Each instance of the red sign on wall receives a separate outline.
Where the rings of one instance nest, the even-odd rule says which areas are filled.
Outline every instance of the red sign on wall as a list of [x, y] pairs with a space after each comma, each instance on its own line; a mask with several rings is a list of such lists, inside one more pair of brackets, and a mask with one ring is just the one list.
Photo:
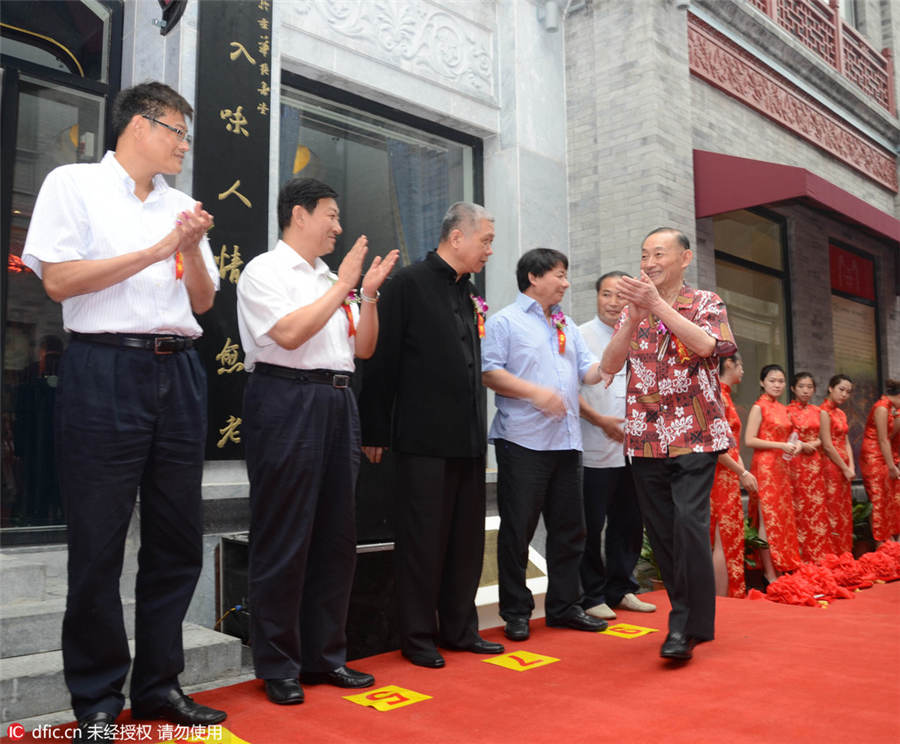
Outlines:
[[834, 245], [830, 245], [830, 266], [831, 288], [840, 292], [864, 299], [875, 301], [874, 268], [874, 263], [872, 259], [844, 249]]

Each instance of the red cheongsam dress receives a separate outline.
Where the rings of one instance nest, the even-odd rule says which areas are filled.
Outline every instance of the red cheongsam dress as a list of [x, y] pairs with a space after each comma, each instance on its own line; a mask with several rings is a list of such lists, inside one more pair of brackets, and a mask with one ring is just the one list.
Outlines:
[[[886, 396], [882, 396], [872, 407], [866, 423], [860, 454], [860, 468], [866, 491], [872, 506], [871, 522], [873, 535], [876, 540], [883, 541], [890, 539], [893, 535], [900, 534], [900, 479], [893, 479], [889, 477], [885, 460], [879, 444], [874, 418], [875, 410], [882, 407], [887, 410], [887, 427], [890, 434], [893, 417], [898, 414]], [[900, 432], [889, 441], [894, 464], [900, 464]]]
[[[775, 569], [780, 572], [795, 570], [801, 564], [797, 535], [788, 463], [783, 457], [783, 451], [779, 449], [755, 449], [753, 455], [751, 470], [759, 484], [758, 498], [767, 541], [771, 550], [771, 556]], [[767, 441], [787, 442], [792, 430], [792, 423], [786, 406], [765, 394], [756, 401], [761, 410], [761, 421], [757, 437]]]
[[[746, 594], [744, 567], [745, 556], [744, 523], [738, 474], [717, 463], [715, 474], [715, 478], [711, 492], [711, 510], [710, 531], [711, 545], [715, 545], [715, 528], [718, 527], [726, 562], [728, 581], [728, 597], [743, 598]], [[730, 426], [736, 442], [740, 441], [741, 422], [731, 396], [731, 388], [726, 384], [721, 382], [721, 392], [727, 421]], [[736, 446], [727, 452], [736, 461], [739, 456], [739, 450]]]
[[[825, 503], [825, 489], [822, 471], [821, 448], [811, 453], [799, 452], [789, 462], [795, 517], [801, 556], [805, 562], [815, 562], [831, 550], [830, 528]], [[811, 442], [819, 438], [820, 426], [820, 410], [817, 406], [793, 400], [788, 406], [791, 422], [801, 442]]]
[[[829, 522], [831, 543], [830, 550], [838, 555], [848, 552], [852, 552], [853, 542], [852, 515], [852, 493], [851, 484], [831, 459], [823, 452], [821, 457], [826, 496], [826, 511]], [[849, 429], [845, 413], [827, 398], [820, 408], [829, 415], [832, 444], [845, 464], [849, 464], [847, 453], [847, 434]]]

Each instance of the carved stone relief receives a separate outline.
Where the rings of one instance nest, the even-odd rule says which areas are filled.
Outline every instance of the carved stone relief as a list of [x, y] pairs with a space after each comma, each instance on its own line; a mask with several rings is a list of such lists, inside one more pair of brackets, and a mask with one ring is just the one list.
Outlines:
[[495, 77], [493, 55], [493, 34], [491, 30], [422, 0], [294, 0], [285, 4], [285, 23], [303, 32], [346, 47], [354, 51], [476, 97], [495, 102]]

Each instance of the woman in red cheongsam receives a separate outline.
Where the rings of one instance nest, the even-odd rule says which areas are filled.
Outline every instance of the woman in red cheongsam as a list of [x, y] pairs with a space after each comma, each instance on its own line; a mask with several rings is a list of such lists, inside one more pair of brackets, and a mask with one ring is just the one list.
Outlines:
[[796, 569], [801, 563], [798, 544], [787, 458], [792, 457], [800, 448], [796, 441], [789, 441], [793, 429], [787, 407], [778, 401], [786, 386], [785, 373], [779, 365], [771, 364], [762, 368], [760, 375], [763, 394], [752, 407], [748, 416], [745, 443], [754, 450], [751, 471], [758, 481], [759, 507], [759, 535], [769, 543], [769, 549], [759, 550], [765, 578], [770, 583], [776, 579], [778, 574]]
[[839, 554], [852, 551], [853, 544], [851, 480], [856, 476], [853, 454], [847, 434], [849, 429], [846, 416], [840, 408], [848, 399], [852, 391], [852, 380], [845, 375], [837, 374], [829, 381], [828, 394], [820, 409], [820, 434], [823, 450], [823, 472], [826, 496], [826, 508], [830, 529], [831, 552]]
[[871, 521], [873, 537], [879, 542], [900, 538], [900, 380], [888, 379], [886, 383], [886, 393], [873, 406], [868, 416], [860, 454], [860, 468], [868, 497], [872, 505]]
[[800, 451], [788, 462], [792, 485], [794, 510], [801, 556], [804, 561], [815, 562], [829, 552], [831, 547], [830, 530], [825, 503], [825, 490], [822, 472], [820, 428], [820, 408], [810, 403], [815, 390], [815, 381], [809, 372], [799, 372], [793, 376], [791, 388], [794, 398], [788, 406], [793, 429], [799, 436]]
[[[738, 445], [718, 457], [713, 486], [711, 492], [711, 512], [710, 527], [717, 595], [742, 598], [746, 595], [746, 589], [744, 569], [745, 557], [744, 519], [740, 490], [741, 486], [754, 493], [757, 489], [756, 478], [745, 468], [738, 447]], [[722, 396], [726, 417], [736, 442], [740, 439], [741, 422], [731, 396], [731, 388], [740, 382], [743, 376], [743, 364], [738, 353], [720, 359], [719, 370]]]

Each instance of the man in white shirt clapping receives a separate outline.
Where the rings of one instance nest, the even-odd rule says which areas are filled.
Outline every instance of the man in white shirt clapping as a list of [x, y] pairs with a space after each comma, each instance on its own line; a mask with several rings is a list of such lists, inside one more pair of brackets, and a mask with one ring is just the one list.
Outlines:
[[121, 91], [113, 105], [112, 122], [117, 144], [99, 163], [63, 165], [47, 175], [36, 202], [22, 259], [42, 280], [49, 297], [62, 303], [63, 323], [72, 336], [61, 363], [55, 419], [59, 481], [66, 512], [68, 532], [68, 594], [62, 633], [65, 676], [80, 729], [74, 740], [113, 741], [115, 719], [124, 706], [123, 686], [131, 662], [119, 591], [126, 533], [139, 489], [141, 496], [141, 544], [135, 594], [135, 654], [130, 690], [133, 718], [162, 718], [183, 726], [221, 723], [227, 714], [198, 704], [182, 693], [177, 679], [184, 666], [181, 627], [202, 566], [202, 518], [201, 485], [207, 417], [205, 373], [193, 344], [202, 332], [194, 316], [211, 308], [218, 285], [218, 273], [205, 235], [213, 217], [188, 195], [168, 186], [163, 176], [179, 173], [191, 141], [186, 122], [193, 109], [183, 97], [163, 83], [149, 82]]

